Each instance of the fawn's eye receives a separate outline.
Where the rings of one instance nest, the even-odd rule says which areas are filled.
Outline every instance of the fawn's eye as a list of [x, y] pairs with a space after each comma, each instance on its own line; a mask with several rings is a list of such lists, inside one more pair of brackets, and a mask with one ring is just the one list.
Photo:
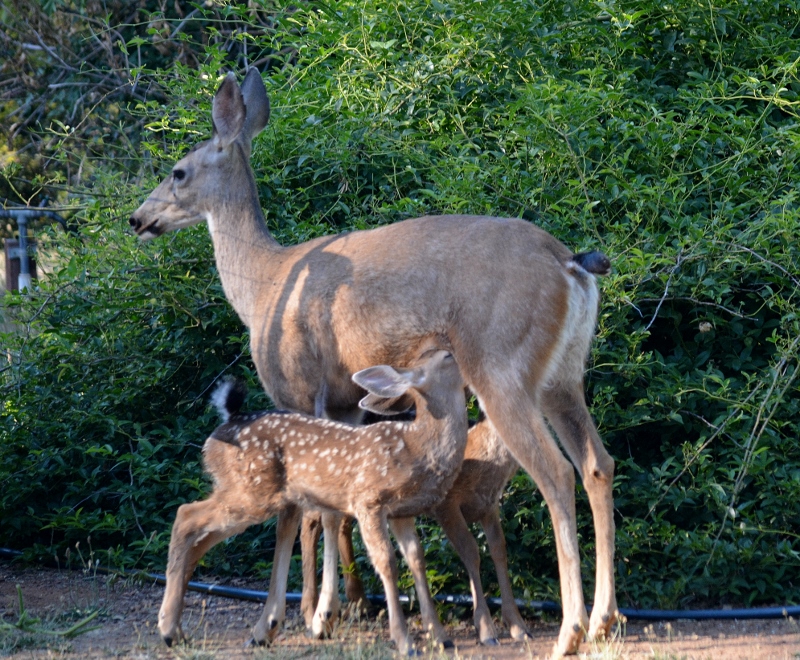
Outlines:
[[184, 180], [186, 176], [186, 174], [185, 170], [181, 169], [174, 169], [172, 172], [173, 179], [179, 182]]

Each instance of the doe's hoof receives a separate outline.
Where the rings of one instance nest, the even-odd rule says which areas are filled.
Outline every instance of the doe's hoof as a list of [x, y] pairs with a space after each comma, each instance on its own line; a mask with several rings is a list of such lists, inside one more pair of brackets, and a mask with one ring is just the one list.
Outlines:
[[496, 638], [492, 637], [494, 638], [488, 638], [484, 640], [481, 640], [481, 644], [485, 646], [499, 646], [499, 642]]

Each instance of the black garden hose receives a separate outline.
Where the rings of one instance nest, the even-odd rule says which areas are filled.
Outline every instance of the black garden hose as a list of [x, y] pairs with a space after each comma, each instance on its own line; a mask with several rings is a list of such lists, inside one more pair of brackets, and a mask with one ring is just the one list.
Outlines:
[[[776, 607], [691, 610], [663, 610], [620, 608], [619, 612], [629, 620], [669, 621], [681, 619], [688, 620], [730, 620], [781, 619], [800, 616], [800, 606], [787, 606]], [[188, 587], [191, 591], [246, 601], [265, 602], [269, 592], [190, 581]], [[558, 614], [562, 611], [560, 605], [552, 601], [542, 601], [515, 599], [518, 607], [525, 610]], [[468, 595], [452, 595], [436, 594], [435, 599], [444, 603], [468, 606], [472, 606], [472, 597]], [[166, 583], [165, 575], [133, 571], [129, 575], [140, 575], [162, 585]], [[13, 560], [23, 555], [20, 551], [0, 547], [0, 559]], [[295, 592], [289, 592], [286, 596], [287, 603], [300, 603], [302, 594]], [[384, 595], [369, 595], [368, 600], [375, 605], [381, 605], [385, 603]], [[489, 605], [500, 608], [501, 598], [486, 598]], [[404, 604], [410, 600], [407, 595], [401, 595], [400, 599]]]

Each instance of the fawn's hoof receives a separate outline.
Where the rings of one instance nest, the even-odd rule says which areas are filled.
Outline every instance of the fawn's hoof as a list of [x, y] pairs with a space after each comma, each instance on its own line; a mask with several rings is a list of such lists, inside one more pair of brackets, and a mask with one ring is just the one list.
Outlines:
[[485, 646], [499, 646], [499, 642], [496, 638], [492, 637], [481, 641], [480, 643]]
[[333, 633], [336, 621], [336, 618], [333, 611], [329, 610], [327, 611], [321, 612], [316, 616], [311, 629], [306, 631], [307, 635], [314, 639], [326, 639], [331, 637]]
[[246, 648], [257, 647], [265, 647], [269, 645], [269, 641], [265, 639], [263, 640], [257, 640], [251, 637], [244, 645]]
[[319, 630], [315, 630], [312, 628], [308, 628], [304, 631], [307, 638], [315, 640], [322, 640], [331, 638], [333, 632], [332, 628], [327, 627], [323, 627]]

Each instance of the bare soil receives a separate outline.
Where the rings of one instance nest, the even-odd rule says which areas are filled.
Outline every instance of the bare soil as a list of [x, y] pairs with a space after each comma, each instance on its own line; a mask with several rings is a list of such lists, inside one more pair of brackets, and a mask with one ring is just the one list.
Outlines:
[[[192, 639], [190, 646], [167, 649], [158, 638], [156, 623], [163, 587], [130, 580], [110, 580], [105, 576], [66, 571], [17, 568], [0, 563], [0, 621], [6, 624], [17, 622], [19, 615], [16, 585], [21, 586], [26, 613], [41, 619], [30, 634], [21, 636], [0, 625], [0, 655], [16, 658], [110, 658], [160, 659], [317, 658], [392, 658], [385, 621], [343, 622], [331, 641], [314, 641], [305, 637], [298, 611], [290, 609], [285, 630], [270, 649], [245, 647], [251, 626], [259, 616], [262, 604], [189, 593], [183, 620], [184, 630]], [[581, 658], [630, 658], [754, 660], [768, 659], [793, 660], [800, 658], [800, 622], [787, 619], [747, 621], [687, 621], [646, 623], [627, 622], [614, 640], [601, 645], [583, 644]], [[448, 624], [457, 649], [444, 652], [428, 649], [425, 657], [477, 659], [546, 658], [557, 636], [558, 624], [533, 618], [528, 622], [534, 639], [528, 643], [516, 643], [504, 634], [500, 647], [488, 648], [478, 645], [470, 621], [456, 621]], [[101, 613], [89, 625], [98, 628], [67, 640], [42, 630], [65, 630], [89, 613], [99, 609]], [[409, 619], [421, 647], [427, 644], [414, 616]], [[261, 589], [265, 586], [231, 580], [233, 586]]]

